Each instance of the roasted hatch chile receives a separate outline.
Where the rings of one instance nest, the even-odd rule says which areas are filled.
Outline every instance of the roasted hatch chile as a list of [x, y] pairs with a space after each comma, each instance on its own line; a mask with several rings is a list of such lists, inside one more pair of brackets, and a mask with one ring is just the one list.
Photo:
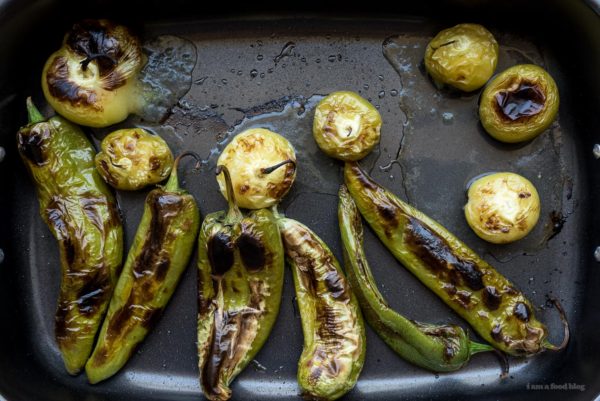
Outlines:
[[328, 155], [344, 161], [352, 161], [361, 159], [368, 154], [380, 140], [381, 117], [378, 111], [374, 106], [354, 92], [340, 91], [329, 94], [317, 106], [313, 123], [313, 136], [319, 147]]
[[[247, 130], [235, 136], [231, 142], [225, 147], [216, 164], [225, 166], [230, 172], [237, 204], [240, 208], [255, 209], [267, 208], [278, 203], [289, 191], [296, 177], [296, 157], [294, 149], [287, 139], [276, 133], [262, 128]], [[228, 198], [225, 178], [221, 175], [217, 177], [221, 192], [226, 199]]]
[[453, 27], [443, 30], [436, 35], [427, 46], [424, 59], [424, 63], [427, 71], [436, 82], [447, 84], [463, 91], [469, 92], [481, 88], [490, 78], [496, 69], [498, 57], [498, 44], [492, 34], [482, 26], [477, 24], [460, 24]]
[[500, 244], [512, 242], [524, 237], [531, 231], [538, 221], [540, 213], [540, 199], [536, 189], [532, 183], [524, 177], [514, 173], [505, 172], [485, 175], [475, 180], [468, 188], [468, 201], [464, 209], [466, 219], [469, 225], [478, 236], [487, 241]]
[[420, 367], [436, 372], [446, 372], [458, 370], [467, 363], [474, 353], [494, 350], [491, 346], [470, 341], [468, 334], [458, 325], [433, 325], [410, 320], [392, 310], [379, 291], [373, 277], [363, 249], [363, 229], [360, 214], [346, 187], [342, 186], [339, 192], [338, 216], [343, 246], [347, 277], [369, 324], [388, 345], [404, 359]]
[[559, 106], [559, 94], [557, 86], [552, 77], [543, 68], [530, 64], [512, 66], [491, 80], [482, 93], [479, 106], [479, 115], [482, 125], [490, 135], [500, 141], [512, 143], [526, 141], [534, 138], [548, 128], [556, 117]]
[[67, 370], [71, 374], [76, 374], [82, 369], [92, 350], [95, 337], [109, 302], [121, 266], [123, 247], [123, 231], [115, 199], [97, 172], [94, 165], [95, 150], [79, 127], [59, 116], [45, 120], [28, 98], [29, 124], [21, 128], [17, 134], [18, 150], [25, 165], [31, 174], [35, 183], [40, 207], [40, 214], [59, 244], [62, 276], [57, 311], [55, 317], [55, 336]]
[[354, 387], [364, 364], [365, 352], [365, 329], [358, 303], [335, 257], [324, 242], [310, 229], [297, 221], [286, 218], [279, 218], [278, 222], [283, 240], [287, 260], [293, 272], [298, 308], [300, 313], [304, 338], [304, 348], [298, 364], [298, 382], [304, 398], [318, 400], [334, 400], [344, 395]]
[[43, 69], [41, 82], [44, 95], [51, 106], [61, 115], [78, 124], [95, 127], [104, 127], [124, 120], [138, 105], [134, 96], [136, 84], [135, 79], [142, 67], [144, 60], [139, 40], [125, 27], [106, 20], [85, 20], [73, 25], [70, 31], [66, 34], [61, 48], [50, 56]]
[[229, 210], [209, 214], [203, 222], [198, 241], [198, 347], [200, 382], [204, 395], [210, 400], [228, 400], [231, 396], [229, 385], [254, 357], [267, 339], [278, 314], [283, 284], [284, 258], [282, 243], [277, 224], [272, 213], [266, 209], [255, 210], [244, 216], [239, 210], [227, 168], [218, 165], [217, 174], [225, 174]]
[[496, 271], [473, 251], [438, 223], [413, 207], [404, 202], [371, 179], [356, 162], [347, 162], [344, 167], [345, 183], [360, 212], [384, 244], [403, 265], [470, 324], [483, 338], [497, 349], [516, 356], [530, 356], [548, 349], [557, 350], [563, 348], [568, 340], [568, 325], [561, 311], [565, 332], [565, 339], [558, 348], [547, 341], [547, 328], [535, 318], [533, 306], [512, 283]]
[[152, 184], [158, 184], [169, 176], [173, 163], [173, 155], [166, 142], [159, 135], [153, 135], [141, 128], [133, 128], [131, 129], [120, 129], [109, 134], [101, 141], [101, 152], [96, 155], [95, 161], [97, 169], [106, 182], [115, 188], [122, 190], [137, 190]]
[[90, 383], [97, 383], [112, 376], [124, 366], [138, 344], [142, 341], [162, 313], [173, 293], [181, 276], [188, 264], [198, 232], [200, 216], [194, 197], [178, 186], [177, 167], [182, 157], [190, 155], [200, 161], [199, 157], [191, 152], [185, 152], [179, 156], [175, 162], [170, 178], [164, 187], [159, 187], [151, 191], [146, 198], [143, 215], [124, 267], [118, 281], [94, 351], [86, 365], [86, 372]]

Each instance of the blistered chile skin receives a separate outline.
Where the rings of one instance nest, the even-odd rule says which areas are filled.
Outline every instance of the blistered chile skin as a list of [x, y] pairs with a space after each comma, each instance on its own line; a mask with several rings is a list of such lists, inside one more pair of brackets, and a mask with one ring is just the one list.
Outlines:
[[43, 69], [41, 80], [42, 88], [47, 101], [58, 113], [77, 124], [94, 127], [104, 127], [122, 121], [139, 106], [135, 94], [135, 79], [142, 67], [144, 62], [139, 40], [125, 27], [106, 20], [84, 20], [75, 24], [65, 36], [62, 47], [49, 57]]
[[355, 163], [345, 163], [344, 172], [345, 183], [361, 214], [384, 244], [403, 265], [473, 327], [481, 337], [496, 348], [513, 356], [530, 356], [541, 352], [550, 347], [547, 342], [547, 328], [535, 318], [533, 306], [515, 286], [456, 237], [435, 221], [406, 203], [374, 181]]
[[381, 117], [376, 108], [356, 93], [347, 91], [341, 91], [329, 94], [317, 105], [313, 122], [313, 136], [320, 149], [328, 155], [337, 159], [345, 161], [361, 160], [378, 144], [380, 139]]
[[547, 129], [555, 119], [559, 109], [559, 94], [557, 86], [553, 78], [543, 68], [530, 64], [524, 64], [511, 67], [501, 73], [489, 82], [482, 94], [479, 107], [479, 117], [484, 128], [491, 136], [500, 141], [511, 143], [521, 142], [533, 139]]
[[[296, 176], [296, 157], [294, 149], [287, 139], [276, 133], [262, 128], [246, 130], [237, 135], [224, 149], [218, 160], [218, 165], [226, 166], [230, 172], [237, 205], [242, 208], [249, 209], [267, 208], [276, 204], [289, 192]], [[221, 192], [226, 199], [228, 198], [225, 180], [222, 174], [217, 177]], [[263, 170], [287, 161], [289, 162], [274, 170], [267, 172]]]
[[498, 58], [498, 44], [492, 34], [482, 26], [477, 24], [460, 24], [450, 28], [443, 30], [436, 35], [427, 46], [425, 53], [425, 66], [427, 71], [435, 81], [446, 84], [466, 92], [470, 92], [481, 88], [490, 78], [496, 69]]
[[420, 367], [436, 372], [446, 372], [458, 370], [468, 362], [472, 354], [493, 349], [492, 347], [470, 341], [467, 334], [459, 325], [433, 325], [410, 320], [391, 309], [378, 289], [363, 249], [363, 228], [360, 214], [346, 187], [342, 186], [339, 193], [338, 217], [344, 252], [346, 273], [353, 291], [356, 295], [366, 319], [379, 336], [399, 355], [406, 360]]
[[58, 303], [55, 319], [55, 336], [67, 371], [71, 374], [76, 374], [82, 369], [92, 350], [96, 334], [108, 305], [121, 267], [123, 247], [123, 231], [115, 199], [97, 172], [94, 165], [95, 150], [80, 128], [61, 117], [53, 117], [45, 122], [30, 103], [30, 114], [37, 114], [35, 121], [20, 129], [17, 135], [18, 150], [24, 163], [34, 180], [39, 202], [40, 214], [60, 246], [61, 279]]
[[304, 345], [302, 354], [298, 363], [298, 381], [302, 394], [306, 399], [323, 400], [334, 400], [341, 397], [354, 387], [363, 368], [366, 347], [365, 342], [365, 329], [358, 303], [335, 257], [324, 242], [310, 229], [297, 221], [281, 217], [278, 222], [283, 240], [287, 260], [292, 270], [304, 337]]
[[510, 173], [495, 173], [480, 178], [473, 182], [468, 190], [468, 201], [465, 207], [465, 217], [469, 225], [479, 237], [489, 242], [500, 244], [514, 242], [526, 236], [535, 226], [540, 216], [540, 200], [537, 190], [531, 182], [518, 174]]
[[124, 267], [118, 281], [94, 351], [86, 365], [86, 372], [90, 383], [97, 383], [110, 377], [116, 373], [125, 365], [137, 346], [145, 337], [159, 318], [175, 290], [181, 276], [187, 266], [195, 244], [200, 222], [200, 214], [194, 197], [178, 186], [176, 165], [166, 186], [152, 190], [146, 198], [143, 215]]
[[116, 189], [125, 190], [137, 190], [150, 185], [162, 182], [169, 176], [173, 163], [173, 155], [166, 142], [157, 135], [153, 135], [141, 128], [123, 129], [111, 133], [102, 140], [101, 147], [101, 152], [96, 155], [95, 162], [97, 169], [105, 181]]

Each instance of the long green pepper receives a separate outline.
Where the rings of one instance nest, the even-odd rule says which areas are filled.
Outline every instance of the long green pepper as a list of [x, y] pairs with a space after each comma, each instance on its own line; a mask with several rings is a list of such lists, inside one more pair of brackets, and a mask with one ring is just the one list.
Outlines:
[[410, 320], [391, 309], [378, 289], [369, 267], [363, 247], [363, 227], [359, 212], [346, 187], [342, 185], [339, 191], [338, 217], [344, 251], [346, 273], [352, 288], [358, 299], [362, 310], [368, 322], [382, 339], [398, 354], [406, 360], [420, 367], [436, 372], [448, 372], [457, 370], [464, 366], [475, 353], [494, 350], [491, 346], [471, 341], [465, 331], [458, 325], [433, 325]]
[[284, 260], [283, 246], [277, 224], [272, 213], [266, 209], [255, 210], [244, 216], [238, 208], [227, 167], [219, 166], [216, 173], [225, 175], [229, 210], [209, 214], [203, 222], [198, 239], [198, 349], [200, 382], [204, 396], [210, 400], [228, 400], [231, 396], [230, 384], [255, 356], [268, 337], [279, 311], [283, 286]]
[[28, 97], [27, 102], [29, 124], [19, 130], [17, 136], [17, 143], [20, 156], [34, 180], [38, 197], [40, 214], [59, 244], [61, 268], [60, 291], [55, 319], [55, 336], [67, 371], [71, 374], [77, 374], [84, 366], [92, 350], [96, 334], [106, 310], [121, 267], [123, 247], [123, 231], [115, 199], [97, 172], [94, 164], [95, 150], [80, 128], [58, 115], [46, 121]]
[[177, 171], [180, 160], [185, 156], [192, 155], [199, 161], [199, 157], [191, 152], [185, 152], [176, 159], [169, 179], [165, 186], [154, 189], [147, 195], [143, 215], [124, 267], [111, 300], [107, 316], [102, 326], [94, 352], [86, 365], [86, 373], [91, 384], [104, 380], [118, 372], [126, 363], [138, 344], [143, 340], [168, 303], [191, 257], [199, 226], [200, 214], [194, 197], [179, 187]]
[[528, 356], [536, 354], [546, 349], [559, 350], [565, 347], [569, 338], [568, 326], [560, 304], [556, 304], [563, 320], [565, 335], [561, 346], [555, 346], [547, 341], [547, 327], [535, 318], [532, 305], [514, 285], [441, 225], [413, 207], [404, 202], [371, 179], [360, 167], [357, 162], [346, 162], [344, 168], [345, 183], [360, 212], [384, 244], [401, 263], [473, 327], [483, 338], [497, 349], [516, 356]]

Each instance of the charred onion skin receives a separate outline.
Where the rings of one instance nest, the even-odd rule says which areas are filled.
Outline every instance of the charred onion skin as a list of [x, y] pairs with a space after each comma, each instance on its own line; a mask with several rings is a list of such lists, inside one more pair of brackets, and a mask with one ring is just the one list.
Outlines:
[[147, 195], [144, 207], [144, 212], [122, 272], [117, 283], [107, 314], [102, 326], [94, 351], [86, 365], [86, 373], [90, 383], [95, 384], [116, 374], [126, 363], [132, 354], [158, 320], [176, 288], [180, 278], [187, 266], [193, 250], [200, 222], [200, 214], [194, 197], [179, 186], [177, 170], [180, 158], [176, 162], [170, 178], [165, 186], [154, 189]]
[[228, 190], [229, 210], [209, 214], [203, 222], [198, 239], [198, 351], [201, 388], [205, 397], [211, 401], [229, 399], [232, 394], [229, 385], [254, 357], [268, 338], [279, 311], [283, 284], [284, 254], [280, 233], [274, 215], [267, 209], [254, 210], [244, 216], [237, 206], [228, 171], [222, 166], [218, 166], [218, 172], [225, 175]]
[[135, 78], [143, 66], [144, 60], [139, 40], [124, 26], [115, 24], [107, 20], [84, 20], [73, 25], [70, 31], [66, 34], [61, 48], [49, 57], [43, 69], [41, 82], [43, 91], [47, 101], [62, 116], [80, 125], [95, 127], [104, 127], [124, 120], [137, 106], [134, 93], [136, 89]]
[[558, 88], [553, 78], [541, 67], [531, 64], [524, 64], [511, 67], [499, 74], [490, 81], [482, 93], [479, 108], [479, 116], [483, 127], [491, 136], [502, 142], [515, 143], [531, 140], [550, 127], [557, 115], [560, 101]]
[[345, 161], [352, 161], [362, 159], [380, 142], [381, 117], [377, 109], [365, 99], [356, 93], [349, 91], [339, 91], [330, 94], [320, 101], [316, 108], [313, 123], [313, 136], [320, 149], [328, 155], [337, 159]]
[[94, 165], [95, 150], [79, 127], [59, 116], [45, 120], [28, 98], [30, 123], [19, 130], [17, 136], [18, 150], [25, 165], [32, 177], [36, 188], [41, 216], [58, 242], [60, 252], [61, 278], [59, 297], [55, 320], [55, 337], [67, 371], [71, 374], [78, 374], [85, 364], [92, 350], [95, 338], [107, 308], [121, 268], [123, 245], [123, 230], [116, 202], [113, 195], [98, 174]]
[[138, 190], [150, 185], [159, 183], [165, 180], [171, 172], [174, 160], [173, 155], [166, 142], [159, 135], [153, 135], [141, 128], [116, 130], [104, 138], [101, 143], [101, 151], [95, 156], [95, 163], [99, 173], [108, 184], [117, 189], [124, 190]]
[[535, 226], [540, 216], [540, 198], [534, 185], [524, 177], [514, 173], [505, 172], [486, 175], [474, 181], [468, 189], [468, 201], [464, 208], [466, 220], [475, 233], [481, 238], [489, 242], [500, 244], [514, 242], [526, 236]]
[[298, 363], [298, 381], [303, 397], [310, 400], [334, 400], [340, 398], [354, 387], [363, 368], [366, 348], [364, 323], [358, 303], [335, 257], [325, 243], [310, 229], [297, 221], [287, 218], [279, 218], [278, 222], [283, 240], [287, 260], [292, 270], [298, 306], [302, 323], [304, 342], [303, 352]]
[[[253, 128], [245, 131], [235, 136], [231, 142], [225, 147], [216, 164], [225, 166], [230, 172], [237, 205], [242, 208], [249, 209], [258, 209], [270, 207], [278, 203], [289, 192], [296, 176], [296, 155], [293, 146], [282, 136], [269, 130], [261, 128]], [[226, 182], [223, 175], [219, 175], [217, 179], [221, 192], [226, 199], [228, 199]], [[280, 168], [268, 169], [279, 164]]]
[[342, 185], [339, 191], [338, 218], [344, 252], [346, 274], [367, 321], [380, 337], [402, 358], [418, 366], [436, 372], [449, 372], [458, 370], [466, 364], [475, 353], [493, 350], [491, 346], [471, 341], [466, 331], [457, 325], [436, 325], [409, 320], [392, 309], [379, 291], [368, 263], [363, 247], [363, 229], [361, 216], [346, 187]]
[[[403, 265], [473, 327], [475, 331], [491, 345], [508, 354], [516, 356], [531, 356], [548, 349], [562, 349], [564, 344], [558, 347], [549, 344], [546, 338], [548, 334], [547, 327], [535, 318], [533, 306], [515, 286], [456, 237], [435, 221], [406, 203], [371, 179], [356, 163], [345, 163], [344, 170], [345, 183], [361, 214], [384, 244]], [[568, 327], [565, 323], [565, 338], [568, 342]]]
[[430, 41], [426, 49], [424, 60], [427, 71], [435, 81], [452, 86], [462, 91], [469, 92], [479, 89], [490, 79], [496, 69], [498, 58], [498, 44], [492, 34], [483, 26], [476, 24], [460, 24], [441, 31]]

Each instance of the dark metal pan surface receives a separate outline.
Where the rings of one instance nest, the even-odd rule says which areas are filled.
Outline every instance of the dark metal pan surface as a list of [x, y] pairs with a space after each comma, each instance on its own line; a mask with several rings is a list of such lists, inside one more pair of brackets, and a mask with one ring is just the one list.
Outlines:
[[[25, 121], [24, 99], [29, 95], [44, 105], [38, 81], [44, 60], [60, 44], [64, 30], [80, 17], [116, 17], [138, 29], [144, 39], [170, 33], [192, 42], [198, 51], [191, 88], [163, 124], [148, 124], [133, 117], [118, 126], [144, 125], [163, 136], [175, 152], [194, 150], [206, 159], [201, 171], [193, 173], [191, 162], [182, 170], [186, 188], [196, 196], [203, 216], [226, 207], [214, 177], [216, 154], [233, 135], [251, 127], [266, 127], [282, 134], [295, 145], [299, 158], [297, 182], [280, 206], [283, 212], [313, 228], [342, 260], [336, 210], [341, 165], [320, 152], [310, 135], [314, 108], [323, 95], [336, 90], [354, 90], [372, 102], [383, 115], [382, 143], [363, 163], [375, 179], [447, 227], [517, 285], [535, 305], [540, 319], [549, 326], [552, 342], [560, 342], [562, 330], [557, 312], [547, 297], [560, 299], [572, 327], [572, 341], [564, 353], [547, 353], [528, 359], [510, 359], [510, 377], [501, 381], [499, 364], [493, 354], [479, 354], [460, 372], [435, 375], [405, 363], [368, 328], [366, 365], [357, 385], [344, 399], [352, 400], [433, 399], [595, 399], [600, 393], [600, 296], [600, 267], [593, 254], [599, 243], [599, 165], [592, 152], [600, 124], [600, 20], [584, 2], [544, 2], [544, 14], [537, 2], [481, 2], [424, 3], [373, 15], [291, 14], [204, 15], [201, 9], [186, 3], [151, 2], [129, 12], [99, 1], [88, 9], [75, 3], [54, 1], [0, 2], [0, 174], [0, 326], [0, 399], [65, 401], [168, 400], [200, 400], [196, 350], [196, 270], [192, 262], [158, 324], [121, 372], [101, 385], [88, 385], [85, 376], [69, 377], [64, 370], [53, 336], [53, 319], [59, 285], [59, 258], [55, 241], [38, 214], [34, 188], [16, 153], [15, 132]], [[490, 139], [477, 120], [478, 93], [467, 95], [436, 89], [420, 66], [427, 41], [440, 29], [466, 21], [483, 23], [493, 32], [501, 46], [498, 70], [523, 62], [544, 66], [556, 79], [561, 94], [560, 117], [548, 131], [527, 144], [508, 146]], [[506, 246], [493, 246], [477, 238], [463, 218], [466, 185], [474, 176], [491, 171], [513, 171], [528, 177], [538, 188], [542, 202], [541, 222], [525, 240]], [[296, 365], [302, 349], [302, 335], [290, 271], [286, 271], [282, 308], [274, 330], [256, 360], [233, 383], [234, 400], [297, 400]], [[421, 321], [457, 323], [469, 327], [392, 258], [372, 232], [367, 230], [365, 247], [382, 293], [396, 310]], [[116, 194], [124, 217], [128, 249], [141, 216], [145, 192]], [[87, 131], [96, 142], [106, 131]]]

